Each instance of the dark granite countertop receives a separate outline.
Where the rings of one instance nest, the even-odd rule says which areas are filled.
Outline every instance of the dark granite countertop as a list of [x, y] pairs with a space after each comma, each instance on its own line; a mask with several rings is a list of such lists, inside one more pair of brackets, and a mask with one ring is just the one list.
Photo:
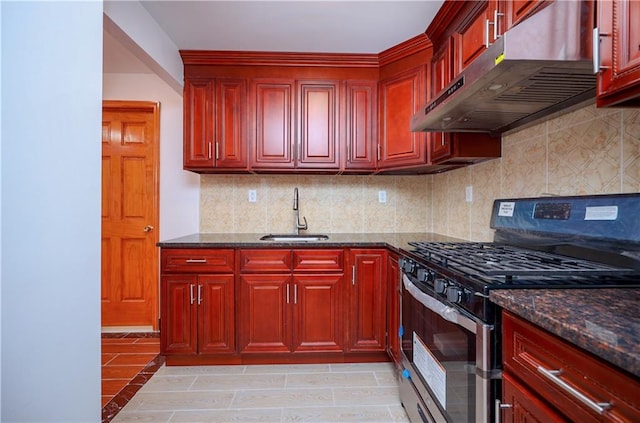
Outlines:
[[490, 299], [505, 309], [590, 352], [595, 355], [640, 378], [640, 289], [628, 289], [585, 289], [495, 290], [490, 293]]
[[285, 242], [261, 241], [260, 238], [267, 233], [248, 233], [196, 233], [185, 236], [160, 242], [156, 245], [163, 248], [263, 248], [267, 247], [280, 248], [325, 248], [329, 247], [338, 248], [342, 247], [367, 248], [388, 248], [397, 252], [412, 250], [407, 242], [416, 241], [431, 242], [464, 241], [459, 239], [432, 233], [330, 233], [328, 240], [304, 242]]

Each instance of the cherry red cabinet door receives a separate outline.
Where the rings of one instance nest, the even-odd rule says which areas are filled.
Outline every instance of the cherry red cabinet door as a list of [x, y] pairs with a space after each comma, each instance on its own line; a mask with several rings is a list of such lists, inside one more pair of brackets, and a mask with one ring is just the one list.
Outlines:
[[640, 106], [640, 24], [640, 1], [609, 0], [609, 1], [597, 1], [598, 13], [597, 24], [602, 35], [600, 39], [600, 71], [598, 75], [597, 98], [597, 106], [623, 105], [636, 107]]
[[196, 300], [198, 311], [198, 352], [202, 354], [207, 353], [233, 353], [235, 349], [235, 330], [234, 318], [235, 314], [234, 301], [234, 274], [225, 275], [199, 275], [198, 280], [198, 290], [196, 296]]
[[240, 353], [287, 353], [291, 351], [291, 307], [293, 291], [290, 274], [245, 274], [240, 276], [239, 313], [239, 325]]
[[505, 407], [501, 409], [502, 416], [498, 421], [509, 423], [547, 423], [552, 422], [556, 423], [565, 422], [569, 422], [537, 396], [522, 385], [513, 377], [508, 373], [504, 373], [502, 381], [503, 393], [503, 397], [502, 402]]
[[195, 302], [197, 287], [197, 275], [170, 275], [162, 277], [162, 295], [161, 318], [161, 353], [166, 354], [197, 354], [197, 310]]
[[250, 102], [252, 109], [253, 133], [253, 149], [251, 163], [251, 167], [257, 169], [293, 169], [295, 165], [294, 148], [294, 100], [295, 84], [293, 80], [269, 80], [255, 79], [251, 85], [251, 97]]
[[345, 171], [374, 171], [377, 163], [377, 154], [376, 150], [377, 140], [376, 124], [377, 120], [377, 81], [346, 81], [346, 132], [345, 136], [346, 160]]
[[386, 250], [352, 249], [350, 253], [351, 276], [349, 294], [350, 336], [348, 347], [348, 351], [385, 351], [386, 347], [386, 264], [387, 257]]
[[293, 352], [342, 352], [344, 335], [343, 320], [343, 286], [344, 274], [322, 274], [320, 275], [294, 275], [293, 284]]
[[204, 78], [186, 80], [184, 90], [184, 168], [189, 170], [238, 169], [247, 169], [246, 142], [246, 103], [247, 93], [245, 79], [220, 79]]
[[399, 167], [399, 168], [417, 165], [423, 165], [427, 163], [426, 147], [425, 143], [426, 134], [422, 132], [411, 132], [409, 125], [411, 118], [426, 101], [426, 66], [419, 66], [380, 83], [379, 114], [380, 138], [378, 167], [382, 169]]
[[183, 163], [185, 169], [214, 168], [214, 144], [215, 98], [215, 81], [211, 79], [193, 79], [185, 81], [183, 102], [184, 106], [184, 148]]
[[246, 110], [247, 98], [246, 79], [217, 79], [216, 84], [216, 96], [214, 152], [215, 167], [229, 169], [247, 169], [247, 164], [247, 116]]
[[309, 168], [338, 169], [340, 165], [338, 144], [339, 138], [339, 83], [335, 81], [297, 81], [298, 108], [296, 156], [296, 168], [301, 169]]

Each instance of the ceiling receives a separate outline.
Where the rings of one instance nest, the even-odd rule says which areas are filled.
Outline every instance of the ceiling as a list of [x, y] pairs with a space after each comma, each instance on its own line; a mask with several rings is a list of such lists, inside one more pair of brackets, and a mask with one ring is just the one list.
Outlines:
[[[415, 1], [339, 1], [335, 0], [313, 1], [308, 0], [296, 1], [220, 1], [216, 0], [200, 1], [173, 0], [169, 1], [142, 0], [141, 4], [157, 22], [179, 49], [312, 52], [349, 53], [379, 53], [404, 41], [424, 32], [443, 1], [439, 0]], [[150, 69], [135, 57], [131, 52], [105, 31], [104, 36], [104, 73], [153, 73]]]

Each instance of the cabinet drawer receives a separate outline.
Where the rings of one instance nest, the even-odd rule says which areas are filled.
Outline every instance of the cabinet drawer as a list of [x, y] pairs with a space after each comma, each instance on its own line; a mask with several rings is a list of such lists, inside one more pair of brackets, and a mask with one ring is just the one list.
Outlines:
[[265, 249], [247, 249], [245, 250], [240, 250], [239, 259], [240, 272], [246, 273], [257, 272], [263, 273], [268, 272], [291, 272], [291, 250]]
[[161, 251], [161, 269], [162, 273], [188, 272], [191, 273], [234, 273], [234, 251], [231, 249], [169, 249]]
[[[640, 421], [640, 399], [637, 394], [640, 390], [640, 381], [571, 344], [505, 311], [503, 315], [503, 353], [504, 367], [571, 420], [581, 422], [612, 421], [616, 422], [629, 421]], [[599, 413], [588, 406], [586, 402], [611, 404]], [[578, 399], [581, 394], [583, 399]]]
[[307, 250], [293, 250], [293, 268], [294, 272], [338, 272], [344, 270], [344, 251], [341, 249], [311, 249]]

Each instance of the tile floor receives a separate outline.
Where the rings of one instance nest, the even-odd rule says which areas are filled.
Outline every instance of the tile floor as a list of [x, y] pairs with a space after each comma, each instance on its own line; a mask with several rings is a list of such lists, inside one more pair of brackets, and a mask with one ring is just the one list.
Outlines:
[[150, 378], [164, 362], [163, 357], [159, 356], [159, 333], [103, 333], [102, 338], [102, 423], [108, 423]]
[[220, 366], [161, 366], [111, 421], [115, 423], [138, 422], [243, 422], [409, 422], [399, 400], [398, 387], [391, 363], [373, 363], [367, 364], [254, 365]]

